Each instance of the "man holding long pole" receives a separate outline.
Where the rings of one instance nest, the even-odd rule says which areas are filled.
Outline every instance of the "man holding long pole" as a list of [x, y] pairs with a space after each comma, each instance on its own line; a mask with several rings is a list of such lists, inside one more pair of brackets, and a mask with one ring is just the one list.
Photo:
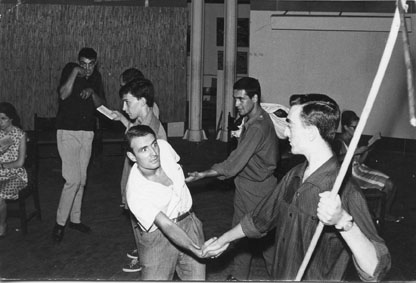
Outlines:
[[290, 100], [291, 108], [289, 112], [287, 134], [294, 154], [305, 155], [306, 161], [290, 170], [281, 181], [275, 190], [262, 200], [253, 212], [246, 215], [234, 228], [222, 235], [219, 239], [203, 248], [203, 256], [214, 257], [220, 255], [228, 246], [230, 242], [243, 237], [263, 237], [267, 232], [276, 227], [275, 254], [272, 271], [273, 280], [294, 280], [319, 221], [326, 225], [304, 276], [304, 280], [342, 280], [351, 257], [352, 257], [358, 274], [362, 280], [368, 281], [381, 280], [390, 268], [390, 254], [383, 240], [378, 235], [364, 198], [358, 187], [353, 183], [346, 181], [340, 191], [340, 196], [333, 198], [329, 195], [340, 167], [330, 145], [339, 123], [340, 110], [335, 101], [324, 94], [293, 95]]

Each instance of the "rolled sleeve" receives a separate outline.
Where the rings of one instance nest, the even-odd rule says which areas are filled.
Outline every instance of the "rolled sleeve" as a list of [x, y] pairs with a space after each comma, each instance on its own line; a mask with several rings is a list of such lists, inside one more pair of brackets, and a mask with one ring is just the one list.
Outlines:
[[351, 188], [346, 187], [345, 190], [346, 195], [341, 199], [348, 199], [345, 203], [347, 210], [353, 216], [354, 220], [364, 235], [368, 238], [375, 248], [378, 262], [375, 270], [372, 276], [363, 271], [356, 262], [353, 255], [353, 261], [359, 277], [364, 281], [381, 281], [390, 269], [391, 265], [391, 259], [389, 251], [383, 239], [378, 234], [374, 225], [365, 199], [359, 188], [352, 182], [347, 183]]
[[245, 235], [249, 238], [259, 238], [263, 237], [268, 233], [262, 233], [258, 230], [254, 224], [252, 216], [250, 214], [246, 214], [243, 218], [240, 223], [243, 231]]
[[362, 270], [356, 262], [355, 258], [353, 256], [353, 261], [356, 269], [361, 280], [366, 282], [371, 281], [378, 281], [382, 280], [390, 269], [391, 265], [391, 259], [390, 254], [385, 244], [375, 241], [371, 241], [373, 244], [376, 250], [377, 260], [378, 258], [378, 263], [374, 272], [373, 276], [368, 275], [367, 273]]

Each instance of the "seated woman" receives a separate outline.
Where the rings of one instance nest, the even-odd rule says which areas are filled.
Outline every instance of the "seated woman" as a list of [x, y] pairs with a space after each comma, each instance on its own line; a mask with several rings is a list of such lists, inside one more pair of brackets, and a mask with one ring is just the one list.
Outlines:
[[[405, 218], [401, 216], [398, 217], [391, 215], [392, 204], [396, 195], [397, 189], [393, 182], [389, 176], [364, 164], [365, 160], [375, 141], [379, 139], [380, 135], [372, 137], [367, 145], [357, 147], [352, 163], [352, 175], [362, 189], [375, 188], [386, 193], [386, 213], [385, 220], [389, 221], [399, 222]], [[342, 113], [341, 122], [342, 132], [335, 138], [334, 145], [334, 151], [338, 156], [341, 162], [344, 158], [357, 126], [359, 118], [354, 111], [347, 110]]]
[[6, 225], [7, 210], [6, 199], [17, 199], [19, 191], [27, 185], [28, 180], [25, 168], [23, 167], [26, 154], [26, 135], [20, 128], [20, 119], [13, 105], [6, 102], [1, 102], [0, 105], [0, 237], [4, 237], [6, 234], [7, 223]]

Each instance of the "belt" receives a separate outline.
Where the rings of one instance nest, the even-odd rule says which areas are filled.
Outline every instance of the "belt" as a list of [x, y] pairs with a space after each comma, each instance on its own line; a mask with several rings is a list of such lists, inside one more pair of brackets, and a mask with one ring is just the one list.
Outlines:
[[181, 221], [185, 219], [187, 217], [193, 212], [192, 209], [188, 211], [189, 212], [184, 213], [173, 219], [171, 220], [176, 223]]

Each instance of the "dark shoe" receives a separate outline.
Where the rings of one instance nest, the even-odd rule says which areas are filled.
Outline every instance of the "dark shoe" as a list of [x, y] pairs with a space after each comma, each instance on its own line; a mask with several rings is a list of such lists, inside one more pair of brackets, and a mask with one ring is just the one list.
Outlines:
[[122, 268], [123, 272], [137, 272], [142, 270], [142, 268], [143, 268], [138, 259], [132, 259], [130, 263], [127, 264]]
[[75, 223], [69, 222], [69, 228], [77, 230], [83, 233], [87, 233], [91, 232], [91, 228], [88, 226], [82, 223]]
[[55, 227], [54, 227], [52, 236], [55, 242], [59, 242], [58, 243], [62, 241], [64, 234], [64, 232], [65, 226], [62, 226], [58, 224], [55, 224]]
[[231, 274], [227, 276], [225, 281], [240, 281], [232, 275]]

